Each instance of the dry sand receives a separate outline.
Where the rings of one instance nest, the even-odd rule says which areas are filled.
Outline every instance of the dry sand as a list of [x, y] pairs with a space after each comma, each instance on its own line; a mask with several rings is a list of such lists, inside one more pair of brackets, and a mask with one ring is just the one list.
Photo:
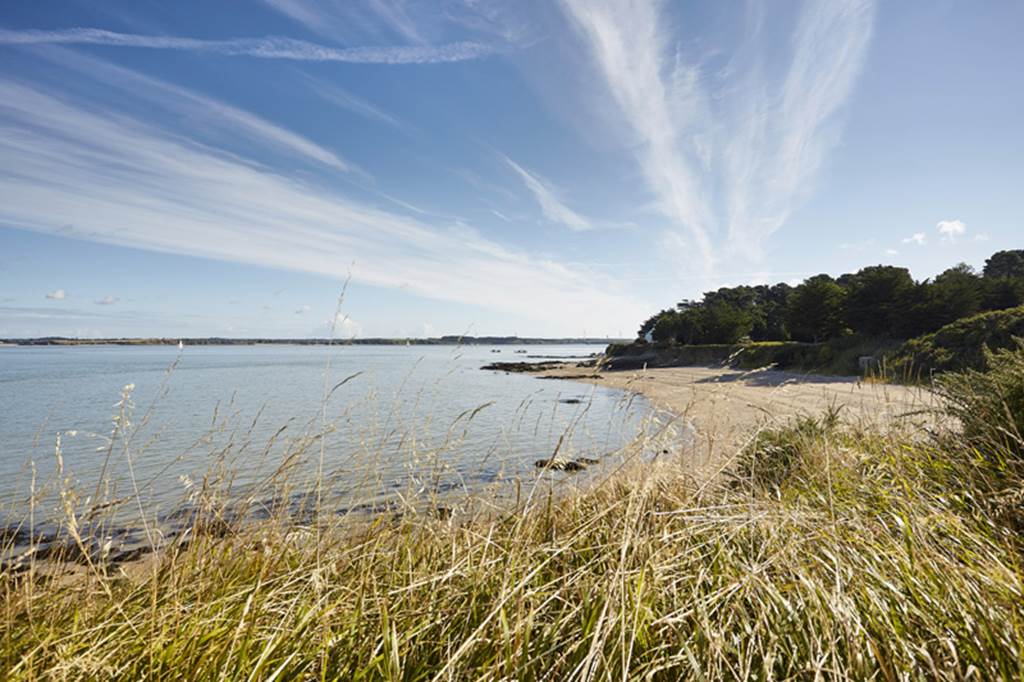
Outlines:
[[565, 366], [542, 371], [539, 376], [577, 381], [635, 392], [646, 397], [657, 407], [688, 421], [696, 431], [696, 438], [689, 450], [695, 468], [718, 468], [737, 452], [758, 428], [768, 424], [783, 422], [797, 415], [820, 415], [831, 406], [839, 407], [841, 419], [850, 424], [879, 427], [884, 430], [907, 429], [918, 431], [933, 424], [936, 418], [932, 409], [938, 405], [934, 394], [922, 388], [863, 382], [856, 377], [823, 376], [773, 370], [744, 371], [717, 367], [680, 367], [637, 370], [596, 371], [593, 367]]

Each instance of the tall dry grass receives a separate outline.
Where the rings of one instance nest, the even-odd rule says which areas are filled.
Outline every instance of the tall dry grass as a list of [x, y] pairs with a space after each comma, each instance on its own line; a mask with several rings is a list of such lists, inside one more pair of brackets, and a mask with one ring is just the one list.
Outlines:
[[[985, 438], [956, 426], [935, 434], [873, 431], [828, 415], [759, 431], [737, 456], [731, 476], [694, 482], [681, 459], [646, 460], [652, 442], [636, 441], [616, 474], [592, 480], [585, 490], [566, 493], [538, 478], [498, 501], [479, 495], [450, 510], [417, 503], [365, 518], [296, 514], [292, 505], [256, 515], [226, 500], [214, 477], [199, 489], [189, 526], [181, 538], [139, 562], [117, 566], [81, 551], [86, 564], [67, 574], [56, 559], [3, 570], [2, 661], [4, 679], [303, 679], [472, 680], [775, 679], [1021, 679], [1024, 675], [1024, 605], [1020, 537], [1012, 511], [1021, 487], [1021, 454], [1006, 438]], [[971, 389], [950, 381], [948, 391]]]

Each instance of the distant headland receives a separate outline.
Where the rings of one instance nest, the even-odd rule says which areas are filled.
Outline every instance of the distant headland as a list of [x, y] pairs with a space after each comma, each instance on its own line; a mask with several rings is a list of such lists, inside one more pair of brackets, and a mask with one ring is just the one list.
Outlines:
[[29, 346], [70, 346], [93, 345], [146, 346], [171, 345], [197, 346], [262, 345], [482, 345], [536, 345], [609, 344], [623, 341], [623, 339], [583, 337], [547, 338], [537, 337], [497, 336], [469, 336], [448, 335], [431, 338], [364, 338], [342, 339], [318, 338], [228, 338], [224, 337], [178, 338], [132, 338], [128, 337], [90, 338], [50, 337], [0, 339], [0, 345]]

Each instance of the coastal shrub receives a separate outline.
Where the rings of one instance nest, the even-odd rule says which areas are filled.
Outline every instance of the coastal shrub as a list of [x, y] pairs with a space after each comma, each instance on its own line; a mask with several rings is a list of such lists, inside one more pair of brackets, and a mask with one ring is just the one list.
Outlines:
[[876, 357], [895, 347], [898, 342], [888, 340], [848, 336], [820, 343], [764, 341], [741, 344], [699, 344], [689, 345], [636, 343], [609, 347], [607, 366], [612, 369], [637, 369], [642, 367], [704, 366], [729, 364], [740, 369], [749, 370], [770, 367], [794, 371], [813, 372], [841, 375], [855, 375], [860, 373], [858, 361], [861, 356]]
[[983, 370], [987, 367], [988, 351], [1013, 348], [1015, 344], [1014, 338], [1024, 337], [1024, 305], [1009, 309], [984, 313], [956, 321], [933, 333], [909, 340], [887, 358], [890, 374], [898, 378], [905, 377], [927, 378], [931, 373], [966, 369]]
[[984, 349], [986, 372], [971, 369], [942, 375], [936, 382], [937, 391], [945, 399], [948, 411], [962, 424], [962, 435], [969, 445], [1000, 460], [998, 464], [1004, 464], [1002, 455], [1010, 452], [1011, 464], [1019, 466], [1024, 458], [1024, 341], [1018, 339], [1016, 350], [1001, 349], [994, 352]]
[[698, 366], [716, 365], [724, 363], [741, 347], [729, 344], [701, 345], [677, 345], [673, 343], [661, 343], [655, 344], [635, 343], [613, 349], [613, 353], [607, 357], [606, 366], [612, 369], [637, 369], [645, 367]]
[[654, 346], [642, 340], [638, 340], [631, 343], [613, 343], [608, 345], [605, 351], [605, 355], [610, 358], [615, 357], [633, 355], [640, 355], [649, 354]]
[[781, 369], [804, 369], [818, 366], [823, 352], [826, 352], [821, 344], [817, 344], [794, 342], [760, 342], [745, 345], [737, 349], [732, 364], [740, 369], [755, 369], [771, 366]]

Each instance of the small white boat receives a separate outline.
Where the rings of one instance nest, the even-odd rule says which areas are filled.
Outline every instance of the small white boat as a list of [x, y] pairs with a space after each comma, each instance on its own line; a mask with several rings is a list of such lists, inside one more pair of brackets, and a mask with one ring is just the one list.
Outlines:
[[178, 345], [178, 349], [181, 350], [182, 350], [184, 346], [183, 341], [179, 340]]

